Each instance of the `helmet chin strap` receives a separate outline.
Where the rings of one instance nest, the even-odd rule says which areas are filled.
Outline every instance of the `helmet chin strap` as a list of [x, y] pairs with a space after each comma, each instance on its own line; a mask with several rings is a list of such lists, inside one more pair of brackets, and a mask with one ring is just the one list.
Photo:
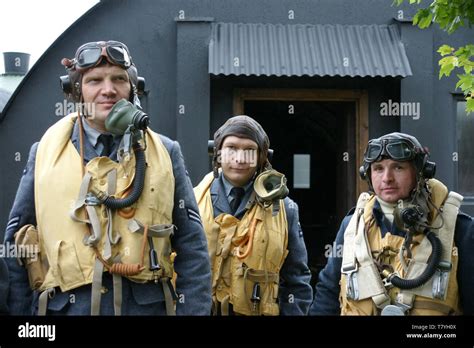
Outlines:
[[141, 109], [142, 109], [141, 103], [139, 98], [138, 95], [138, 91], [136, 86], [132, 83], [131, 84], [131, 94], [130, 101], [137, 107]]
[[[78, 107], [78, 111], [77, 109], [78, 115], [82, 115], [84, 118], [85, 119], [91, 116], [92, 116], [87, 113], [87, 109], [85, 105], [84, 99], [82, 93], [82, 89], [80, 95], [80, 100], [76, 104]], [[82, 78], [81, 76], [81, 80], [82, 82]]]

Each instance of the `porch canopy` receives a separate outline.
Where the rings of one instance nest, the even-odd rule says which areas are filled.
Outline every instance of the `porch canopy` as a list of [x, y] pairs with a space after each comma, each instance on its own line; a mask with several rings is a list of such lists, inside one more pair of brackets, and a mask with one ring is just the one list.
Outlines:
[[296, 24], [292, 25], [252, 23], [213, 23], [209, 47], [209, 73], [214, 75], [299, 76], [404, 77], [412, 75], [410, 65], [396, 25], [325, 25]]

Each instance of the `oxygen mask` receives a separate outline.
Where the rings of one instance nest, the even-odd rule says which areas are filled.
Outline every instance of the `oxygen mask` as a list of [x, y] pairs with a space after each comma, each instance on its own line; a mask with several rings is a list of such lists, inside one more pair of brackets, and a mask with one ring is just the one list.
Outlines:
[[107, 131], [115, 135], [123, 135], [122, 141], [120, 145], [118, 154], [119, 160], [123, 157], [128, 157], [133, 146], [137, 146], [142, 138], [143, 140], [143, 133], [147, 128], [150, 121], [148, 115], [130, 102], [125, 99], [120, 99], [112, 108], [105, 122], [105, 127]]
[[273, 169], [267, 170], [258, 175], [254, 183], [254, 189], [256, 196], [257, 201], [264, 206], [269, 206], [273, 204], [273, 210], [272, 214], [273, 216], [277, 214], [280, 208], [279, 201], [283, 199], [288, 195], [289, 191], [286, 184], [287, 180], [285, 175]]

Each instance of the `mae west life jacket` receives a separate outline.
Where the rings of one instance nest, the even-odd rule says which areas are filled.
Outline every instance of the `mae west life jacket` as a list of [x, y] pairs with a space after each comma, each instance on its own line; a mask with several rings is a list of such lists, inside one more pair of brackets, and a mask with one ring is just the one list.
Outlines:
[[[97, 157], [88, 162], [85, 167], [86, 177], [82, 178], [82, 165], [80, 155], [70, 140], [70, 136], [77, 117], [71, 114], [65, 117], [48, 129], [40, 141], [36, 157], [34, 184], [37, 225], [42, 262], [45, 266], [45, 278], [39, 290], [41, 291], [59, 286], [62, 291], [70, 290], [93, 282], [96, 253], [85, 241], [90, 237], [88, 228], [85, 222], [85, 205], [77, 202], [84, 202], [84, 194], [94, 189], [106, 192], [114, 197], [121, 198], [126, 195], [133, 182], [135, 171], [135, 155], [131, 154], [130, 160], [117, 163], [106, 157]], [[167, 151], [157, 134], [147, 129], [146, 134], [147, 146], [145, 153], [147, 164], [143, 193], [133, 207], [135, 212], [133, 216], [127, 218], [107, 208], [102, 204], [90, 207], [88, 212], [95, 216], [96, 221], [91, 221], [97, 228], [95, 247], [105, 260], [112, 264], [118, 261], [125, 265], [143, 263], [143, 269], [139, 274], [126, 276], [132, 281], [143, 282], [164, 277], [171, 278], [173, 274], [173, 264], [170, 258], [171, 246], [168, 233], [162, 237], [152, 233], [153, 226], [171, 224], [174, 201], [174, 179], [171, 161]], [[149, 256], [147, 251], [141, 252], [150, 245], [144, 241], [143, 229], [145, 225], [150, 227], [149, 237], [158, 253], [158, 259], [162, 269], [157, 272], [149, 270]]]
[[213, 306], [221, 309], [221, 314], [226, 315], [230, 304], [236, 314], [245, 315], [279, 315], [278, 297], [279, 281], [279, 273], [288, 253], [288, 226], [284, 202], [280, 200], [280, 209], [276, 216], [272, 216], [272, 206], [265, 207], [255, 202], [240, 220], [230, 214], [221, 214], [214, 218], [214, 212], [210, 192], [210, 188], [214, 179], [213, 172], [207, 174], [198, 186], [194, 189], [208, 243], [208, 247], [211, 264]]
[[402, 279], [414, 279], [424, 271], [433, 247], [424, 234], [414, 235], [411, 248], [412, 256], [407, 267], [401, 262], [399, 253], [406, 238], [387, 232], [382, 239], [381, 230], [373, 215], [373, 209], [376, 199], [375, 195], [364, 193], [359, 197], [357, 207], [344, 233], [343, 261], [341, 271], [341, 286], [340, 299], [342, 315], [379, 315], [386, 306], [396, 304], [407, 310], [404, 314], [415, 315], [444, 315], [460, 313], [459, 304], [458, 286], [456, 277], [458, 262], [457, 249], [454, 245], [454, 231], [462, 196], [454, 192], [449, 193], [445, 185], [435, 179], [431, 179], [427, 182], [433, 205], [429, 214], [429, 226], [443, 226], [432, 230], [440, 240], [442, 247], [442, 262], [451, 266], [446, 269], [438, 269], [433, 277], [425, 284], [417, 288], [403, 290], [384, 283], [375, 263], [374, 259], [392, 267]]

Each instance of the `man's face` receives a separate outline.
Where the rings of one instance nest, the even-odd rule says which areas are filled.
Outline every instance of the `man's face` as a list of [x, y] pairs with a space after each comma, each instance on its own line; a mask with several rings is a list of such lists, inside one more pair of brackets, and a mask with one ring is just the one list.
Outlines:
[[401, 162], [387, 159], [371, 164], [371, 177], [372, 185], [377, 196], [388, 203], [396, 203], [398, 200], [408, 198], [411, 192], [414, 188], [416, 184], [416, 173], [415, 168], [412, 162]]
[[258, 146], [256, 142], [252, 140], [235, 136], [227, 136], [224, 140], [221, 149], [219, 160], [225, 177], [233, 186], [240, 187], [245, 186], [253, 177], [257, 169], [258, 159]]
[[105, 132], [105, 121], [111, 109], [116, 102], [123, 98], [128, 100], [130, 95], [131, 89], [129, 77], [126, 71], [118, 66], [107, 64], [89, 70], [85, 72], [82, 78], [82, 94], [88, 116], [87, 121], [92, 127], [100, 131]]

